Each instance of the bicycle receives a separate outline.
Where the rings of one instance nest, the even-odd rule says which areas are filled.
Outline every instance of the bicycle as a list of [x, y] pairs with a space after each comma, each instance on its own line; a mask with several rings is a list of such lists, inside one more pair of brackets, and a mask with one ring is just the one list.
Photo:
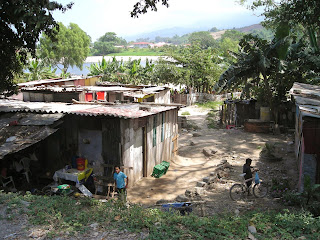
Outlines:
[[[244, 179], [243, 183], [237, 183], [231, 186], [229, 193], [230, 194], [230, 198], [235, 201], [242, 200], [247, 196], [250, 190], [250, 188], [254, 188], [253, 189], [253, 195], [257, 198], [261, 198], [265, 197], [268, 193], [269, 189], [268, 184], [259, 179], [259, 182], [254, 184], [253, 187], [252, 187], [252, 183], [249, 187], [246, 185], [246, 182], [251, 181], [255, 182], [255, 178], [252, 178], [248, 179]], [[244, 178], [245, 174], [245, 173], [241, 174], [239, 176]]]

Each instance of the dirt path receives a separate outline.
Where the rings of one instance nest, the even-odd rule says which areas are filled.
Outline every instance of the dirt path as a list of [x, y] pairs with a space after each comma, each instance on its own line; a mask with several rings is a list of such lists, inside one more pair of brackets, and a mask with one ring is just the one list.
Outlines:
[[196, 105], [194, 105], [192, 106], [186, 107], [180, 110], [179, 112], [179, 116], [182, 116], [184, 112], [185, 113], [187, 112], [191, 114], [189, 115], [184, 115], [187, 119], [188, 121], [193, 123], [195, 124], [203, 130], [204, 130], [208, 129], [206, 119], [206, 117], [209, 111], [208, 109], [201, 108]]
[[[182, 112], [187, 111], [191, 114], [186, 119], [194, 121], [203, 129], [191, 132], [181, 131], [179, 141], [179, 153], [172, 161], [169, 169], [166, 175], [158, 179], [150, 177], [144, 178], [133, 187], [128, 190], [128, 200], [131, 202], [152, 205], [161, 199], [172, 201], [180, 194], [184, 194], [186, 190], [193, 190], [197, 181], [201, 181], [203, 177], [208, 176], [222, 160], [227, 160], [233, 167], [229, 177], [224, 179], [223, 183], [215, 183], [211, 187], [201, 199], [207, 201], [207, 210], [208, 214], [244, 208], [264, 207], [273, 208], [282, 207], [270, 198], [260, 199], [250, 198], [244, 203], [237, 203], [230, 200], [229, 193], [229, 189], [232, 184], [240, 181], [239, 175], [242, 171], [242, 167], [246, 158], [250, 157], [253, 161], [253, 165], [260, 169], [260, 177], [270, 182], [274, 178], [295, 178], [297, 174], [293, 151], [293, 145], [288, 144], [292, 141], [293, 136], [287, 135], [257, 134], [244, 132], [243, 130], [212, 129], [208, 129], [205, 124], [206, 112], [196, 107], [190, 107], [181, 110]], [[276, 143], [284, 160], [277, 163], [272, 163], [261, 160], [259, 155], [263, 146], [270, 141]], [[202, 153], [203, 149], [208, 147], [217, 151], [213, 157], [208, 158]], [[201, 136], [196, 137], [192, 137], [195, 132]]]

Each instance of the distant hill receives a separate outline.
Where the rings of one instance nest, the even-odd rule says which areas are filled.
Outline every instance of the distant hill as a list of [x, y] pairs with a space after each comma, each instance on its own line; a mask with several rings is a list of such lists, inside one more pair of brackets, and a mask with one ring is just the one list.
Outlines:
[[222, 31], [215, 32], [211, 32], [210, 34], [214, 39], [218, 39], [222, 37], [221, 36], [226, 32], [226, 30], [222, 30]]
[[247, 33], [252, 32], [256, 30], [261, 30], [265, 28], [260, 24], [254, 24], [252, 25], [240, 28], [233, 29], [238, 31], [240, 32]]
[[[260, 24], [254, 24], [252, 25], [239, 28], [228, 29], [231, 30], [235, 30], [243, 33], [248, 34], [250, 33], [254, 35], [258, 35], [260, 37], [265, 39], [270, 40], [272, 39], [274, 35], [273, 35], [272, 31], [268, 30], [265, 28]], [[218, 39], [227, 31], [225, 30], [221, 30], [223, 31], [214, 32], [210, 33], [214, 39]]]
[[[192, 32], [201, 31], [209, 31], [203, 27], [195, 28], [174, 27], [172, 28], [162, 29], [160, 30], [149, 32], [144, 33], [130, 36], [124, 37], [127, 41], [135, 41], [136, 39], [143, 38], [149, 38], [151, 42], [153, 40], [154, 40], [156, 36], [165, 37], [172, 37], [176, 35], [181, 36], [192, 33]], [[251, 25], [239, 28], [227, 29], [230, 30], [236, 30], [240, 32], [247, 33], [251, 33], [256, 34], [264, 38], [268, 39], [272, 38], [273, 35], [271, 31], [267, 30], [260, 24], [254, 24], [252, 25]], [[209, 33], [212, 35], [214, 39], [218, 39], [222, 37], [220, 36], [227, 30], [220, 30], [222, 31], [214, 32]]]
[[178, 27], [175, 27], [171, 28], [163, 29], [159, 30], [145, 33], [124, 37], [127, 41], [135, 41], [136, 39], [143, 38], [148, 38], [151, 40], [156, 39], [154, 38], [158, 36], [163, 37], [172, 37], [176, 35], [180, 36], [197, 31], [205, 31], [208, 29], [200, 28], [190, 28]]

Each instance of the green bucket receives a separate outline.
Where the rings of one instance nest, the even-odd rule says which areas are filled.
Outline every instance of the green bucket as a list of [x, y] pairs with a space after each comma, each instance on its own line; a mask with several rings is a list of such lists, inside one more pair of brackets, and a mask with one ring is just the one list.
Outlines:
[[70, 193], [71, 190], [70, 185], [66, 184], [61, 185], [57, 186], [59, 192], [62, 193], [66, 194]]

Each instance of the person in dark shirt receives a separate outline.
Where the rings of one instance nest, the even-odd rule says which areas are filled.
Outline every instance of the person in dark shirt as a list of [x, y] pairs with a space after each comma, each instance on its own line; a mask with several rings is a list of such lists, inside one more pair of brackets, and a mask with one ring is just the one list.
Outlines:
[[[252, 174], [254, 171], [252, 173], [251, 169], [254, 167], [251, 167], [252, 160], [249, 157], [248, 159], [247, 157], [246, 162], [243, 166], [243, 173], [245, 173], [245, 176], [244, 177], [246, 180], [252, 178]], [[248, 188], [249, 187], [250, 187], [252, 183], [252, 180], [246, 182]]]

